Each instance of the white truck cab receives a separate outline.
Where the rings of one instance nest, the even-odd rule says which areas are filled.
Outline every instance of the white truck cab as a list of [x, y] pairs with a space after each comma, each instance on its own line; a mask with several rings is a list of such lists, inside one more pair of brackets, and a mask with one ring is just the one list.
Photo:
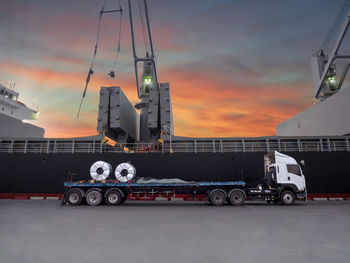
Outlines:
[[295, 159], [291, 157], [281, 153], [275, 151], [275, 158], [276, 176], [277, 184], [293, 184], [300, 191], [304, 190], [306, 189], [306, 185], [305, 178], [302, 171], [301, 167], [298, 164]]
[[[292, 193], [294, 199], [303, 200], [307, 200], [307, 194], [305, 177], [301, 168], [295, 159], [287, 155], [281, 153], [276, 151], [265, 156], [265, 160], [266, 174], [265, 178], [270, 188], [275, 188], [278, 192], [282, 193], [288, 191]], [[288, 202], [288, 200], [291, 196], [287, 194], [285, 202]], [[283, 198], [284, 194], [280, 197]]]

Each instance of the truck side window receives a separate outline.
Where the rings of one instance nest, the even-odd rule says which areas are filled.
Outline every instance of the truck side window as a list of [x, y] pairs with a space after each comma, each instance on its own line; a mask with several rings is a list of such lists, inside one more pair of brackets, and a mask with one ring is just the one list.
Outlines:
[[301, 176], [301, 172], [299, 166], [295, 164], [287, 164], [287, 169], [288, 173], [291, 173]]

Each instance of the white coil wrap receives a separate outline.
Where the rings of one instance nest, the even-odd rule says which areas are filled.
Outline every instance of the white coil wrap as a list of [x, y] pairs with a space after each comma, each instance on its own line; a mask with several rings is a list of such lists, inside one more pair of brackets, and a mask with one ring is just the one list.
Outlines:
[[112, 167], [109, 163], [102, 161], [97, 161], [91, 166], [90, 170], [90, 174], [92, 178], [96, 181], [102, 181], [108, 178], [108, 177], [112, 171]]
[[115, 176], [117, 180], [123, 183], [128, 182], [132, 180], [136, 177], [136, 170], [134, 166], [129, 163], [120, 163], [115, 170]]

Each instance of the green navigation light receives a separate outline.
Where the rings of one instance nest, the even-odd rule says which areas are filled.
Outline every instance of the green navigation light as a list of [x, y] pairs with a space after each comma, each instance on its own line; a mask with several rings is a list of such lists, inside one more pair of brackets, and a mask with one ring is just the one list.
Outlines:
[[333, 76], [329, 76], [326, 80], [326, 86], [329, 90], [333, 91], [337, 89], [337, 82], [335, 77]]
[[144, 76], [144, 84], [151, 84], [152, 82], [152, 76]]

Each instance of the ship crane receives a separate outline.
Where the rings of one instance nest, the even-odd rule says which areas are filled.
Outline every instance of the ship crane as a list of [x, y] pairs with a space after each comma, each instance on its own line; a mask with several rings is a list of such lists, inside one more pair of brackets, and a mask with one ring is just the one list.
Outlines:
[[[146, 0], [143, 1], [144, 5], [145, 15], [146, 20], [148, 37], [150, 48], [150, 54], [146, 51], [145, 57], [138, 57], [136, 53], [136, 46], [135, 41], [134, 26], [132, 10], [131, 0], [128, 0], [129, 12], [130, 23], [132, 44], [134, 63], [136, 82], [138, 98], [141, 99], [149, 95], [149, 86], [154, 83], [158, 84], [158, 77], [153, 43], [151, 30], [148, 12], [148, 8]], [[141, 85], [139, 82], [138, 71], [138, 63], [143, 61], [143, 72], [141, 81]]]
[[[171, 100], [169, 83], [159, 83], [156, 64], [156, 60], [152, 37], [148, 8], [146, 0], [132, 1], [138, 3], [138, 7], [146, 49], [144, 56], [138, 56], [136, 52], [136, 48], [134, 28], [133, 9], [131, 0], [128, 1], [130, 23], [131, 41], [135, 73], [137, 93], [139, 101], [134, 106], [130, 102], [120, 86], [105, 87], [101, 87], [100, 92], [99, 110], [98, 119], [97, 131], [117, 142], [139, 142], [148, 143], [158, 141], [161, 135], [162, 131], [166, 130], [169, 135], [173, 134], [173, 121]], [[147, 28], [147, 42], [144, 30], [144, 25], [145, 21]], [[140, 63], [142, 66], [142, 74], [139, 79], [139, 69]], [[147, 49], [148, 44], [150, 48], [149, 53]]]
[[[147, 33], [150, 49], [150, 54], [146, 50], [145, 56], [141, 57], [137, 56], [136, 49], [133, 17], [131, 0], [128, 0], [130, 26], [132, 45], [134, 64], [137, 92], [138, 98], [141, 100], [133, 106], [140, 111], [140, 120], [139, 133], [141, 141], [147, 141], [151, 140], [159, 135], [161, 129], [159, 121], [155, 119], [151, 108], [155, 108], [152, 110], [160, 111], [156, 109], [153, 104], [159, 102], [159, 87], [157, 70], [152, 36], [148, 10], [147, 1], [143, 0], [143, 6], [147, 28]], [[138, 69], [138, 64], [142, 62], [142, 73], [141, 80], [139, 80]], [[139, 1], [140, 20], [142, 21], [140, 1]], [[147, 43], [145, 43], [146, 47]]]
[[[349, 8], [350, 4], [347, 0], [342, 9], [341, 13], [346, 11], [346, 17], [340, 30], [334, 45], [329, 54], [326, 54], [324, 49], [319, 50], [316, 54], [312, 56], [311, 60], [311, 64], [313, 79], [315, 94], [315, 98], [322, 101], [336, 93], [341, 89], [346, 76], [350, 66], [350, 54], [339, 54], [339, 50], [346, 34], [350, 23], [350, 10]], [[338, 84], [336, 79], [337, 71], [335, 61], [344, 60], [345, 58], [346, 62], [342, 70], [340, 78]], [[343, 16], [339, 15], [338, 17], [340, 18]], [[333, 29], [329, 32], [332, 33]], [[337, 20], [335, 25], [336, 27]]]
[[344, 40], [350, 24], [350, 1], [346, 1], [332, 28], [320, 50], [311, 58], [311, 63], [314, 87], [314, 96], [317, 101], [314, 105], [297, 114], [291, 118], [277, 125], [275, 133], [279, 136], [343, 136], [349, 134], [350, 117], [349, 112], [350, 88], [342, 88], [346, 77], [350, 67], [350, 53], [347, 45], [344, 45]]

